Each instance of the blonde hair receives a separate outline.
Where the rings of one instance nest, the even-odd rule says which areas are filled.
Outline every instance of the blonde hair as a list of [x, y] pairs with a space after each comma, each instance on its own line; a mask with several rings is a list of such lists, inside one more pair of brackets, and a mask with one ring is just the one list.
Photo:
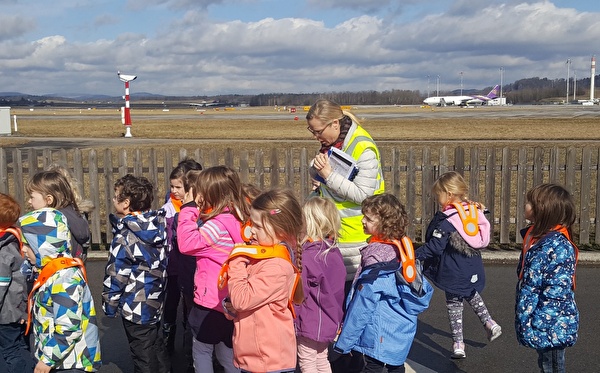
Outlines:
[[304, 220], [301, 206], [297, 199], [291, 190], [275, 188], [261, 193], [252, 203], [251, 208], [258, 212], [263, 225], [269, 225], [273, 230], [276, 239], [290, 245], [296, 254], [296, 265], [301, 271], [301, 254], [300, 250], [302, 237], [304, 230]]
[[40, 171], [31, 177], [26, 186], [27, 195], [33, 192], [38, 192], [43, 196], [52, 195], [52, 202], [47, 206], [52, 208], [59, 209], [64, 208], [72, 204], [75, 210], [80, 211], [72, 189], [67, 179], [59, 171]]
[[[306, 237], [314, 241], [323, 241], [327, 248], [321, 252], [325, 257], [331, 249], [337, 245], [341, 223], [339, 212], [334, 203], [329, 199], [321, 197], [312, 197], [305, 202], [302, 208], [305, 223]], [[331, 240], [332, 244], [328, 243], [327, 239]]]
[[[214, 166], [198, 172], [196, 180], [192, 185], [195, 199], [199, 194], [204, 199], [204, 206], [199, 206], [204, 211], [200, 213], [203, 220], [208, 220], [222, 213], [226, 208], [242, 222], [246, 221], [249, 216], [249, 204], [245, 199], [243, 194], [241, 181], [237, 172], [231, 168], [226, 166]], [[193, 172], [188, 180], [192, 179], [195, 174]]]
[[334, 120], [341, 120], [345, 116], [349, 117], [350, 119], [358, 125], [360, 125], [359, 120], [351, 112], [343, 110], [340, 105], [332, 101], [325, 99], [320, 99], [313, 104], [310, 108], [306, 116], [306, 120], [318, 119], [325, 123], [328, 123]]
[[84, 199], [80, 192], [79, 182], [71, 173], [66, 166], [58, 163], [53, 163], [48, 166], [47, 171], [55, 171], [59, 173], [64, 176], [68, 183], [72, 191], [74, 198], [76, 202], [76, 210], [83, 213], [88, 213], [92, 211], [95, 207], [92, 201], [88, 199]]
[[463, 177], [458, 172], [454, 171], [450, 171], [441, 175], [435, 182], [432, 187], [432, 193], [437, 196], [439, 196], [444, 193], [451, 193], [462, 202], [469, 202], [468, 193], [468, 186]]

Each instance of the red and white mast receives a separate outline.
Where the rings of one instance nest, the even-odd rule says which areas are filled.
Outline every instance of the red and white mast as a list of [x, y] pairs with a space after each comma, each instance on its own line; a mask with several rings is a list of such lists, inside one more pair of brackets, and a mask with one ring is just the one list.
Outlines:
[[122, 110], [123, 125], [124, 123], [126, 130], [125, 137], [132, 137], [131, 132], [130, 102], [129, 95], [129, 82], [136, 79], [138, 77], [134, 75], [128, 75], [122, 74], [118, 70], [118, 75], [120, 80], [125, 83], [125, 106]]
[[591, 77], [590, 82], [591, 80], [590, 95], [590, 101], [593, 101], [594, 99], [595, 82], [596, 66], [596, 61], [595, 56], [592, 56], [591, 61]]

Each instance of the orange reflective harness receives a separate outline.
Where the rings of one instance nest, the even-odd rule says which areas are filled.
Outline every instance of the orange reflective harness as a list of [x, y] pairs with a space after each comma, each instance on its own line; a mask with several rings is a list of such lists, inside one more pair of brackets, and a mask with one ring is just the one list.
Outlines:
[[476, 204], [472, 203], [468, 204], [467, 211], [461, 203], [452, 203], [451, 205], [455, 208], [460, 218], [463, 225], [464, 231], [467, 235], [471, 236], [475, 236], [479, 233], [478, 214], [478, 210]]
[[59, 257], [52, 260], [43, 267], [38, 276], [28, 297], [28, 315], [27, 326], [25, 334], [28, 334], [31, 324], [32, 317], [33, 295], [45, 282], [57, 272], [63, 269], [78, 266], [81, 270], [85, 281], [87, 284], [87, 276], [83, 261], [79, 258], [75, 258]]
[[415, 262], [415, 258], [414, 247], [410, 238], [406, 236], [402, 236], [401, 240], [392, 239], [391, 241], [387, 241], [374, 237], [369, 240], [369, 243], [379, 242], [392, 245], [396, 247], [399, 255], [399, 260], [402, 266], [402, 273], [404, 278], [408, 283], [412, 283], [415, 279], [417, 275], [417, 271]]
[[[521, 263], [519, 275], [519, 280], [522, 280], [524, 267], [525, 256], [530, 247], [534, 245], [538, 240], [538, 239], [531, 236], [531, 232], [534, 226], [535, 225], [531, 225], [527, 230], [523, 242], [521, 258]], [[551, 231], [556, 231], [564, 235], [574, 248], [575, 256], [575, 268], [578, 261], [578, 256], [579, 252], [578, 248], [572, 241], [569, 232], [565, 226], [556, 225]], [[572, 289], [575, 290], [576, 284], [575, 272], [572, 279], [573, 283]]]
[[21, 230], [19, 228], [15, 227], [9, 227], [1, 229], [0, 230], [0, 234], [9, 233], [13, 234], [17, 239], [19, 246], [19, 251], [22, 257], [24, 257], [24, 255], [22, 249], [23, 246]]
[[293, 267], [295, 275], [294, 282], [290, 299], [288, 299], [288, 306], [294, 318], [296, 317], [295, 311], [293, 305], [302, 303], [303, 299], [302, 287], [300, 282], [301, 276], [299, 269], [293, 264], [289, 251], [287, 247], [281, 244], [276, 244], [273, 246], [267, 246], [251, 245], [237, 244], [231, 252], [228, 258], [223, 265], [220, 271], [218, 279], [218, 288], [223, 289], [228, 284], [228, 277], [227, 273], [229, 268], [229, 263], [234, 257], [243, 256], [253, 259], [258, 260], [274, 258], [281, 258], [287, 261]]

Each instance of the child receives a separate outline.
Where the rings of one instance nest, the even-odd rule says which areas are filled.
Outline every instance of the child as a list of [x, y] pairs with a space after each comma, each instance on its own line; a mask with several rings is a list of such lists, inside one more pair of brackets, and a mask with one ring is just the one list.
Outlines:
[[[361, 261], [350, 292], [347, 299], [347, 310], [340, 335], [334, 347], [335, 351], [342, 353], [359, 353], [364, 355], [366, 365], [363, 371], [374, 372], [383, 372], [385, 367], [389, 373], [405, 371], [404, 363], [407, 357], [415, 335], [417, 326], [417, 315], [427, 309], [433, 293], [431, 285], [415, 272], [419, 264], [415, 263], [412, 242], [404, 235], [409, 222], [405, 209], [396, 197], [388, 193], [366, 197], [361, 206], [363, 215], [362, 223], [365, 234], [371, 235], [367, 246], [361, 249]], [[422, 286], [418, 291], [413, 290], [412, 282], [421, 282]], [[398, 274], [405, 280], [397, 280]]]
[[303, 208], [306, 230], [306, 237], [302, 247], [302, 282], [305, 293], [305, 302], [296, 307], [297, 318], [295, 320], [299, 366], [302, 372], [331, 372], [331, 368], [328, 358], [328, 347], [337, 335], [343, 316], [344, 289], [346, 273], [343, 258], [337, 246], [337, 240], [341, 226], [339, 213], [334, 203], [330, 200], [320, 197], [313, 197], [306, 201]]
[[26, 214], [19, 219], [22, 232], [23, 251], [28, 261], [40, 271], [29, 297], [29, 316], [27, 330], [33, 317], [34, 355], [38, 361], [35, 369], [35, 373], [66, 370], [94, 372], [101, 367], [100, 345], [95, 308], [90, 288], [87, 283], [85, 268], [81, 259], [70, 257], [70, 233], [66, 223], [66, 217], [58, 210], [46, 207]]
[[[296, 339], [294, 330], [291, 300], [295, 285], [299, 279], [294, 264], [303, 230], [302, 210], [298, 201], [290, 190], [274, 189], [260, 194], [252, 203], [250, 213], [252, 239], [257, 245], [240, 246], [235, 248], [221, 272], [220, 281], [221, 287], [229, 286], [229, 301], [224, 301], [227, 313], [234, 321], [233, 349], [235, 357], [235, 365], [241, 368], [242, 372], [294, 372], [296, 365]], [[303, 298], [301, 291], [297, 291], [294, 297], [296, 302]]]
[[[68, 182], [73, 194], [76, 206], [71, 204], [64, 208], [59, 210], [64, 213], [69, 221], [69, 228], [72, 235], [73, 253], [81, 253], [80, 257], [84, 262], [86, 261], [91, 241], [91, 234], [89, 228], [88, 217], [95, 207], [91, 200], [83, 198], [79, 191], [79, 181], [75, 179], [66, 166], [58, 163], [53, 163], [48, 168], [49, 171], [56, 171], [63, 175]], [[73, 212], [78, 213], [79, 214], [73, 214]], [[73, 224], [70, 223], [75, 220]]]
[[64, 175], [69, 173], [66, 169], [58, 170], [57, 168], [47, 171], [41, 171], [35, 174], [28, 182], [25, 189], [30, 196], [29, 202], [34, 210], [46, 207], [55, 208], [61, 211], [67, 217], [67, 224], [71, 234], [71, 252], [73, 257], [81, 258], [85, 259], [83, 247], [88, 244], [90, 233], [88, 221], [84, 217], [79, 210], [76, 198], [68, 178]]
[[519, 279], [516, 292], [516, 316], [515, 321], [517, 338], [520, 344], [536, 349], [538, 353], [538, 365], [541, 371], [550, 373], [565, 372], [565, 348], [574, 345], [578, 338], [579, 314], [574, 296], [575, 284], [575, 275], [578, 253], [578, 248], [571, 240], [571, 231], [576, 219], [574, 202], [569, 192], [559, 185], [553, 184], [542, 184], [530, 190], [526, 195], [525, 216], [532, 224], [526, 231], [523, 243], [523, 249], [517, 271]]
[[105, 272], [103, 296], [103, 308], [106, 315], [113, 318], [120, 313], [130, 348], [130, 352], [133, 359], [135, 372], [170, 372], [170, 362], [159, 330], [164, 301], [166, 276], [166, 224], [163, 210], [154, 211], [150, 210], [153, 199], [153, 185], [144, 177], [138, 177], [128, 174], [115, 181], [113, 202], [116, 213], [109, 216], [114, 235]]
[[[195, 256], [196, 260], [194, 303], [189, 315], [189, 321], [193, 336], [193, 352], [194, 366], [197, 373], [213, 372], [213, 350], [226, 373], [240, 372], [233, 364], [232, 336], [233, 332], [233, 323], [224, 316], [221, 301], [226, 295], [226, 290], [218, 290], [217, 283], [220, 269], [236, 243], [243, 243], [241, 232], [242, 223], [248, 218], [248, 208], [242, 193], [242, 186], [238, 174], [231, 168], [224, 166], [216, 166], [200, 171], [190, 171], [190, 180], [195, 180], [186, 196], [179, 215], [177, 234], [180, 251], [184, 254]], [[202, 222], [198, 228], [198, 219]]]
[[0, 193], [0, 337], [0, 352], [9, 373], [14, 373], [26, 371], [31, 371], [33, 367], [31, 359], [26, 359], [24, 353], [29, 353], [24, 337], [25, 327], [24, 323], [27, 317], [27, 286], [25, 277], [20, 270], [24, 260], [21, 254], [21, 232], [15, 226], [20, 215], [20, 206], [11, 196]]
[[[187, 327], [188, 315], [193, 303], [193, 276], [195, 269], [195, 261], [193, 257], [181, 254], [178, 247], [176, 231], [178, 215], [186, 192], [185, 183], [185, 175], [190, 170], [201, 170], [202, 166], [192, 158], [185, 158], [173, 169], [169, 177], [170, 181], [170, 194], [168, 200], [162, 207], [166, 212], [168, 258], [167, 273], [168, 274], [163, 322], [163, 335], [168, 353], [172, 353], [174, 349], [175, 334], [176, 332], [178, 307], [183, 294], [184, 351], [190, 366], [192, 365], [192, 347], [191, 330]], [[181, 292], [186, 289], [185, 295]]]
[[490, 243], [490, 225], [483, 213], [483, 205], [468, 200], [468, 187], [462, 176], [458, 172], [451, 171], [440, 176], [432, 187], [432, 192], [441, 207], [428, 226], [426, 234], [426, 243], [416, 250], [416, 257], [424, 262], [424, 273], [436, 286], [445, 291], [446, 303], [453, 342], [452, 358], [459, 359], [466, 357], [462, 323], [463, 301], [467, 301], [479, 318], [487, 333], [488, 340], [493, 341], [501, 335], [501, 327], [491, 317], [480, 294], [484, 290], [485, 274], [482, 259], [479, 250], [484, 248]]

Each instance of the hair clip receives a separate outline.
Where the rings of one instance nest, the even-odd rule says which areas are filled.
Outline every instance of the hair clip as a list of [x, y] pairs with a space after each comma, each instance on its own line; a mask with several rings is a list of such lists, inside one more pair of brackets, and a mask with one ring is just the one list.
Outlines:
[[273, 209], [272, 211], [271, 209], [269, 213], [272, 215], [274, 215], [282, 212], [281, 211], [280, 209]]

